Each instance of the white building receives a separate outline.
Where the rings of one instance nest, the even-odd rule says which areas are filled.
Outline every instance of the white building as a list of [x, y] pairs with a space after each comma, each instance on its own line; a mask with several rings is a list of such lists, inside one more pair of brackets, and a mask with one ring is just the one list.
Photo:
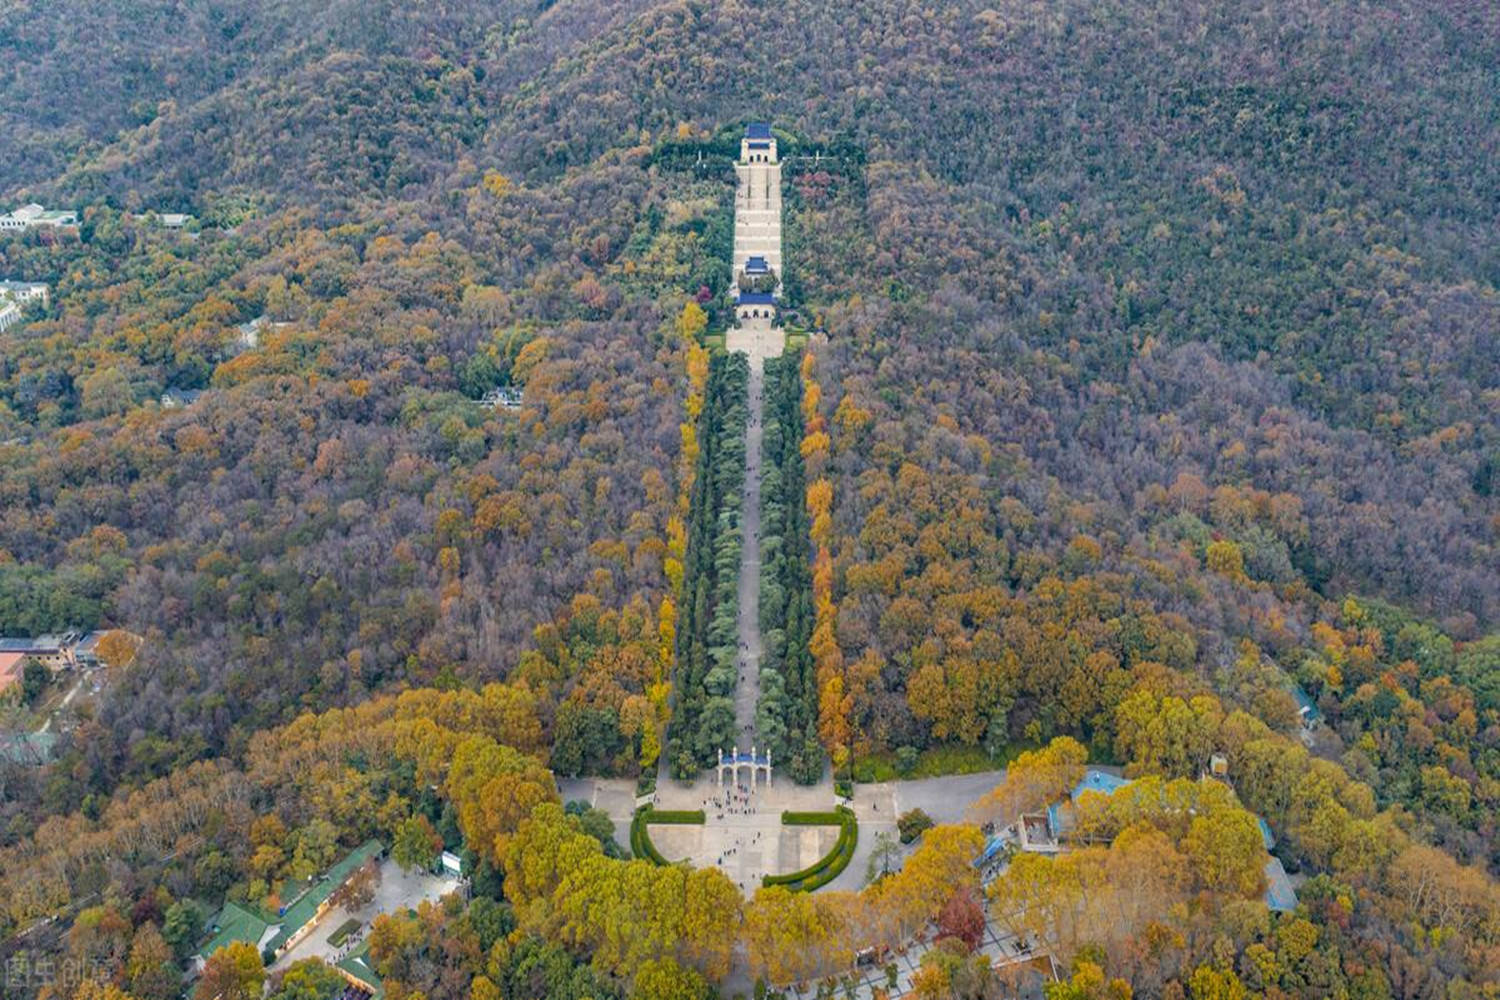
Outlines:
[[131, 218], [138, 221], [149, 222], [154, 219], [162, 228], [174, 230], [183, 228], [193, 220], [193, 216], [181, 213], [146, 213], [132, 215]]
[[261, 332], [266, 329], [277, 330], [287, 328], [294, 324], [289, 321], [272, 321], [264, 314], [236, 327], [237, 332], [236, 343], [239, 348], [246, 350], [255, 349], [259, 344]]
[[5, 215], [0, 215], [0, 231], [10, 231], [41, 227], [63, 227], [76, 226], [78, 221], [77, 212], [59, 210], [48, 210], [38, 204], [32, 203], [17, 209], [13, 212]]
[[6, 298], [20, 304], [38, 300], [45, 306], [49, 303], [49, 287], [46, 283], [6, 281], [0, 281], [0, 298]]
[[202, 397], [204, 390], [192, 389], [180, 389], [168, 387], [160, 396], [159, 403], [162, 409], [177, 409], [191, 405]]
[[746, 128], [746, 134], [742, 137], [740, 162], [745, 163], [763, 163], [774, 164], [778, 162], [776, 140], [768, 123], [749, 123]]
[[481, 405], [496, 409], [504, 409], [511, 410], [518, 409], [522, 406], [523, 398], [523, 390], [519, 387], [506, 386], [493, 388], [487, 391], [480, 401]]
[[39, 283], [0, 281], [0, 331], [4, 331], [23, 319], [23, 307], [27, 302], [38, 301], [45, 307], [48, 302], [48, 285]]

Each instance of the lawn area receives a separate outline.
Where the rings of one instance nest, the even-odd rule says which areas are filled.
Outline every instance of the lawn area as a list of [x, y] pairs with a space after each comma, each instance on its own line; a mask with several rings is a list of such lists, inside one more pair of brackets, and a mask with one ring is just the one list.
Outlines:
[[1035, 747], [1028, 744], [1009, 745], [999, 756], [992, 756], [977, 746], [953, 745], [933, 747], [920, 752], [913, 767], [907, 772], [901, 772], [895, 752], [887, 752], [856, 758], [854, 765], [855, 780], [864, 783], [926, 778], [975, 773], [1003, 768], [1019, 754]]
[[361, 925], [361, 921], [351, 917], [338, 927], [327, 939], [329, 944], [334, 947], [340, 947]]

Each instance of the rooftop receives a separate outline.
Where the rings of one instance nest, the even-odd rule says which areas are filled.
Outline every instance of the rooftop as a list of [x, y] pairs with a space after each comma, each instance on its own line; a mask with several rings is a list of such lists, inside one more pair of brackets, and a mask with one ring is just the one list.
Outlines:
[[317, 916], [319, 908], [343, 885], [356, 870], [367, 861], [383, 853], [384, 848], [380, 841], [371, 839], [352, 851], [333, 867], [313, 886], [288, 906], [284, 907], [280, 915], [280, 929], [266, 946], [274, 950], [279, 949], [294, 934]]
[[162, 394], [160, 401], [161, 405], [168, 408], [172, 408], [190, 405], [203, 396], [205, 390], [197, 389], [185, 389], [167, 388]]
[[1305, 720], [1314, 721], [1321, 718], [1321, 713], [1318, 709], [1315, 702], [1309, 693], [1299, 684], [1292, 682], [1291, 687], [1291, 692], [1298, 706], [1299, 713]]
[[1049, 825], [1054, 834], [1059, 834], [1072, 828], [1076, 820], [1070, 803], [1076, 804], [1085, 792], [1093, 792], [1108, 796], [1117, 790], [1131, 784], [1130, 780], [1101, 770], [1089, 768], [1070, 794], [1069, 803], [1053, 803], [1048, 806], [1046, 813]]
[[1093, 791], [1108, 795], [1121, 788], [1131, 784], [1130, 780], [1107, 772], [1095, 769], [1088, 769], [1083, 778], [1072, 791], [1072, 798], [1076, 801], [1084, 792]]
[[21, 682], [23, 674], [23, 662], [26, 658], [25, 653], [15, 652], [0, 652], [0, 692], [4, 692], [13, 685]]
[[23, 654], [55, 654], [63, 650], [75, 636], [64, 636], [48, 635], [34, 638], [18, 637], [0, 637], [0, 653], [14, 652]]
[[87, 634], [75, 647], [75, 651], [79, 653], [89, 653], [95, 650], [100, 640], [106, 633], [102, 631], [94, 631]]
[[769, 266], [764, 256], [750, 256], [747, 260], [745, 266], [745, 271], [749, 273], [763, 273], [769, 271]]
[[40, 222], [70, 220], [76, 220], [76, 213], [68, 210], [49, 210], [37, 203], [31, 203], [21, 207], [6, 215], [0, 217], [25, 222]]
[[1271, 828], [1265, 819], [1257, 815], [1255, 818], [1259, 827], [1265, 849], [1269, 852], [1275, 847], [1277, 840]]
[[258, 945], [270, 926], [269, 922], [248, 908], [227, 900], [219, 913], [210, 924], [215, 934], [199, 953], [206, 958], [223, 947], [235, 942], [243, 942]]
[[767, 140], [772, 138], [771, 126], [767, 123], [749, 123], [746, 127], [746, 138], [753, 139]]
[[348, 955], [336, 963], [337, 968], [352, 976], [373, 990], [375, 1000], [384, 996], [383, 983], [373, 969], [368, 960], [369, 941], [367, 937]]
[[995, 834], [989, 838], [984, 849], [974, 862], [975, 867], [981, 867], [1005, 850], [1010, 839], [1004, 832]]
[[770, 305], [774, 304], [775, 298], [772, 293], [764, 292], [741, 292], [737, 300], [739, 304], [754, 305]]
[[1264, 899], [1268, 908], [1277, 912], [1290, 912], [1296, 909], [1298, 902], [1295, 890], [1281, 861], [1273, 856], [1267, 860], [1264, 870], [1267, 880], [1267, 888]]
[[516, 386], [499, 386], [488, 390], [480, 401], [482, 405], [498, 408], [519, 408], [523, 401], [523, 388]]

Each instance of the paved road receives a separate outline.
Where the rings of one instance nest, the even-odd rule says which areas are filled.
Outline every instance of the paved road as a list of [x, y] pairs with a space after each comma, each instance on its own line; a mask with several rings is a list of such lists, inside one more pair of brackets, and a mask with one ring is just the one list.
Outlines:
[[967, 809], [976, 801], [1002, 782], [1005, 776], [1004, 768], [972, 774], [899, 781], [888, 784], [894, 793], [896, 809], [901, 812], [920, 807], [938, 824], [965, 822]]
[[[858, 890], [866, 884], [869, 861], [874, 849], [877, 833], [897, 834], [896, 819], [902, 813], [915, 808], [923, 809], [938, 824], [966, 822], [967, 809], [1004, 779], [1005, 770], [995, 770], [974, 774], [856, 785], [853, 807], [859, 822], [859, 838], [851, 864], [828, 887], [834, 890]], [[914, 845], [903, 849], [898, 866], [916, 849]]]
[[749, 413], [746, 431], [746, 466], [742, 512], [742, 556], [738, 586], [739, 677], [735, 693], [736, 738], [741, 749], [758, 742], [755, 720], [760, 691], [759, 672], [763, 646], [759, 625], [760, 542], [760, 499], [762, 454], [764, 374], [762, 358], [752, 351], [749, 360], [748, 402]]
[[[760, 695], [759, 670], [764, 648], [759, 626], [760, 542], [760, 505], [764, 379], [764, 359], [781, 354], [785, 337], [768, 319], [748, 320], [728, 333], [726, 349], [746, 352], [749, 362], [749, 415], [746, 432], [746, 466], [742, 504], [742, 556], [738, 585], [738, 676], [735, 694], [736, 744], [742, 750], [762, 743], [756, 730], [756, 711]], [[736, 166], [738, 176], [733, 263], [736, 276], [752, 254], [766, 257], [771, 267], [779, 271], [781, 264], [781, 174], [779, 164], [745, 164]]]
[[58, 715], [67, 709], [67, 708], [93, 676], [93, 671], [80, 671], [77, 681], [57, 706], [50, 712], [42, 725], [36, 732], [40, 734], [49, 732]]

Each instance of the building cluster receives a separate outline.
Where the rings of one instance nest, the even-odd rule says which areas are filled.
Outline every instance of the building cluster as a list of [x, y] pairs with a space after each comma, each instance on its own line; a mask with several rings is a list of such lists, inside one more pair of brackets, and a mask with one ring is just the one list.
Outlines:
[[87, 633], [75, 632], [31, 638], [11, 637], [0, 637], [0, 700], [13, 699], [18, 696], [27, 661], [34, 662], [56, 674], [68, 670], [91, 669], [102, 665], [98, 653], [98, 643], [105, 633], [96, 631]]
[[502, 386], [493, 388], [486, 392], [480, 401], [482, 405], [492, 409], [502, 409], [513, 410], [518, 409], [522, 406], [523, 398], [523, 391], [520, 387], [512, 386]]
[[180, 230], [185, 228], [194, 221], [194, 217], [188, 214], [178, 213], [165, 213], [151, 212], [142, 214], [135, 214], [130, 217], [135, 221], [148, 222], [153, 222], [165, 229], [174, 230]]
[[0, 333], [22, 319], [23, 309], [28, 303], [39, 302], [44, 308], [49, 302], [49, 287], [44, 283], [9, 281], [0, 281]]
[[[387, 849], [379, 840], [372, 839], [352, 850], [294, 899], [273, 912], [251, 903], [226, 902], [209, 924], [209, 937], [193, 958], [193, 973], [200, 972], [209, 956], [229, 944], [239, 942], [256, 947], [267, 965], [277, 962], [312, 935], [327, 915], [336, 908], [338, 892], [365, 866], [381, 864]], [[353, 993], [378, 999], [384, 996], [383, 984], [367, 958], [368, 940], [345, 945], [339, 930], [327, 939], [329, 944], [343, 949], [327, 957], [331, 966], [342, 975]], [[461, 880], [465, 874], [461, 856], [444, 849], [434, 872], [448, 879]]]
[[211, 954], [230, 943], [241, 942], [252, 944], [264, 955], [278, 958], [305, 938], [333, 905], [333, 897], [365, 863], [376, 861], [384, 855], [386, 849], [380, 841], [372, 839], [350, 852], [302, 894], [274, 914], [228, 900], [212, 922], [212, 936], [198, 954], [199, 966]]
[[159, 404], [162, 409], [177, 409], [191, 405], [203, 396], [204, 390], [196, 389], [182, 389], [170, 387], [164, 390], [159, 399]]
[[0, 216], [0, 231], [16, 231], [37, 228], [56, 228], [75, 227], [79, 224], [77, 212], [65, 210], [49, 210], [38, 204], [32, 203]]
[[741, 320], [775, 318], [779, 299], [781, 256], [781, 169], [777, 149], [777, 141], [769, 124], [753, 123], [747, 126], [736, 168], [738, 179], [736, 202], [734, 246], [734, 299], [737, 318]]
[[[1077, 806], [1085, 794], [1109, 795], [1132, 784], [1129, 779], [1099, 768], [1089, 768], [1064, 801], [1050, 804], [1044, 812], [1024, 815], [1015, 823], [993, 835], [975, 863], [981, 869], [996, 869], [1016, 850], [1055, 855], [1067, 850], [1074, 839], [1077, 827]], [[1263, 898], [1268, 908], [1277, 912], [1292, 912], [1298, 903], [1294, 886], [1281, 860], [1270, 853], [1278, 842], [1268, 823], [1258, 815], [1256, 818], [1267, 855], [1264, 871], [1267, 887]], [[1227, 781], [1227, 760], [1216, 754], [1204, 779]]]

